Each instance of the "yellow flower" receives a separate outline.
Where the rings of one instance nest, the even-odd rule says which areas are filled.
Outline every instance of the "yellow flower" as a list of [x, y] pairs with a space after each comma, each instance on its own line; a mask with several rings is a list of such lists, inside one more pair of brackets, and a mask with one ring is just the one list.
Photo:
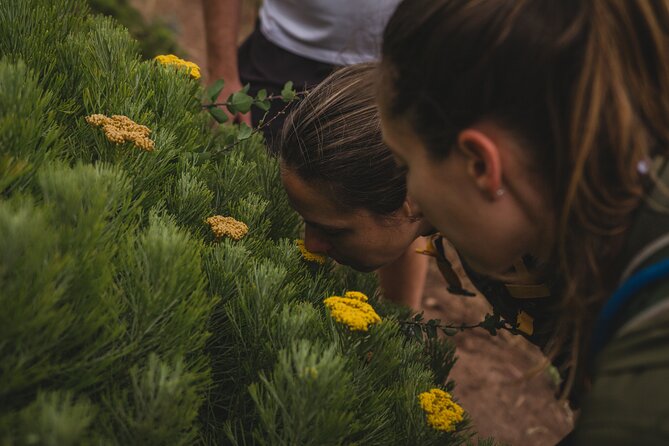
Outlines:
[[368, 301], [368, 297], [363, 293], [358, 291], [347, 291], [344, 295], [344, 297], [358, 300], [362, 302], [366, 302]]
[[310, 262], [314, 262], [320, 264], [325, 264], [327, 257], [324, 255], [310, 252], [306, 249], [304, 240], [299, 239], [294, 241], [299, 249], [304, 259]]
[[187, 69], [190, 76], [194, 79], [199, 79], [201, 76], [200, 69], [198, 65], [192, 62], [184, 60], [174, 55], [160, 55], [155, 57], [155, 60], [163, 65], [167, 66], [171, 66], [182, 67]]
[[463, 421], [464, 410], [456, 403], [452, 399], [451, 395], [447, 392], [435, 388], [428, 392], [424, 392], [419, 395], [420, 404], [427, 416], [427, 421], [430, 426], [437, 430], [448, 432], [454, 431], [457, 424]]
[[111, 118], [101, 114], [94, 114], [85, 118], [88, 123], [97, 127], [101, 127], [109, 141], [116, 144], [121, 144], [126, 142], [130, 142], [140, 149], [147, 151], [154, 151], [154, 142], [148, 137], [151, 131], [148, 127], [136, 123], [126, 116], [120, 115], [112, 115]]
[[217, 239], [228, 236], [234, 240], [238, 240], [245, 236], [248, 232], [248, 226], [244, 223], [237, 220], [231, 217], [226, 217], [219, 215], [218, 215], [207, 218], [206, 223], [208, 223]]
[[347, 292], [345, 297], [337, 296], [332, 296], [325, 299], [324, 304], [329, 310], [332, 318], [338, 322], [347, 325], [351, 331], [368, 331], [369, 325], [375, 324], [381, 322], [381, 318], [375, 311], [372, 306], [366, 302], [367, 298], [363, 293], [357, 292]]

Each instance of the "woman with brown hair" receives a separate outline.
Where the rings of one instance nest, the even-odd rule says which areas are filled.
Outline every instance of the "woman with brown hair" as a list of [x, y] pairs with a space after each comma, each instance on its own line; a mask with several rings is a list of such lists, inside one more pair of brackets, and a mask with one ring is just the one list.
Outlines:
[[418, 213], [407, 196], [403, 171], [395, 166], [392, 155], [382, 141], [377, 107], [374, 101], [375, 65], [370, 62], [351, 66], [337, 70], [309, 93], [287, 117], [277, 145], [281, 162], [282, 180], [292, 205], [305, 221], [305, 246], [309, 251], [326, 254], [337, 262], [361, 271], [378, 271], [383, 294], [387, 299], [419, 309], [427, 267], [427, 258], [415, 252], [426, 243], [419, 240], [420, 236], [429, 234], [433, 229]]
[[404, 0], [385, 29], [378, 93], [384, 139], [407, 174], [408, 191], [432, 224], [452, 242], [465, 261], [482, 274], [504, 276], [519, 258], [530, 255], [537, 260], [536, 268], [559, 292], [560, 312], [550, 351], [570, 351], [573, 366], [568, 387], [585, 396], [572, 440], [578, 445], [661, 444], [669, 443], [669, 227], [669, 168], [665, 168], [669, 137], [669, 1], [437, 0]]

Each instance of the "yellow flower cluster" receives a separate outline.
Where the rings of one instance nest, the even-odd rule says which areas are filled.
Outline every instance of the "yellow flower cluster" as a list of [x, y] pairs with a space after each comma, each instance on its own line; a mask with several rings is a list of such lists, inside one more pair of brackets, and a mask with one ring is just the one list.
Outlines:
[[463, 421], [464, 411], [458, 404], [453, 401], [451, 395], [447, 392], [435, 388], [428, 392], [424, 392], [419, 395], [420, 404], [427, 416], [427, 421], [430, 426], [437, 430], [448, 432], [454, 431], [457, 424]]
[[363, 293], [358, 291], [347, 291], [344, 295], [345, 298], [348, 298], [358, 300], [362, 302], [366, 302], [368, 301], [368, 297]]
[[327, 257], [324, 255], [310, 252], [306, 249], [304, 240], [299, 239], [294, 241], [299, 249], [304, 259], [310, 262], [314, 262], [320, 264], [325, 264]]
[[174, 55], [160, 55], [155, 57], [155, 60], [163, 65], [167, 66], [171, 66], [182, 67], [187, 69], [190, 76], [194, 79], [199, 79], [201, 75], [199, 66], [195, 63], [184, 60]]
[[244, 237], [248, 232], [248, 226], [244, 223], [237, 220], [231, 217], [226, 217], [219, 215], [218, 215], [207, 218], [206, 223], [209, 224], [213, 232], [217, 239], [224, 237], [228, 237], [234, 240], [238, 240]]
[[361, 292], [353, 291], [348, 291], [343, 297], [339, 296], [332, 296], [325, 299], [323, 304], [328, 308], [333, 319], [338, 322], [347, 325], [351, 331], [368, 331], [369, 325], [375, 324], [381, 322], [380, 316], [376, 313], [372, 306], [367, 303], [368, 297]]
[[130, 142], [140, 149], [147, 151], [154, 151], [154, 142], [148, 137], [151, 131], [148, 127], [136, 123], [126, 116], [120, 115], [113, 115], [110, 117], [100, 114], [94, 114], [85, 118], [88, 123], [97, 127], [101, 127], [109, 141], [116, 144], [121, 144], [126, 142]]

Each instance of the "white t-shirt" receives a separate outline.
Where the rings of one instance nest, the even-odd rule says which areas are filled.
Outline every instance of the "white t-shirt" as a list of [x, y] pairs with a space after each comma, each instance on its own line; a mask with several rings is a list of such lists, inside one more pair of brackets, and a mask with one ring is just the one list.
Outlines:
[[264, 0], [259, 13], [262, 33], [269, 41], [282, 48], [293, 53], [316, 61], [339, 65], [347, 65], [379, 59], [383, 29], [400, 0]]

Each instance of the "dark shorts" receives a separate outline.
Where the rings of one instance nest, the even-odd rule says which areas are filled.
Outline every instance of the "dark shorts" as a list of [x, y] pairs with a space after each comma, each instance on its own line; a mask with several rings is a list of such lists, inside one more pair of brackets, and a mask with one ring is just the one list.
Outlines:
[[[332, 72], [335, 66], [325, 63], [315, 61], [292, 53], [277, 46], [268, 40], [260, 31], [258, 22], [255, 29], [239, 48], [238, 53], [238, 59], [240, 79], [243, 84], [250, 83], [250, 94], [255, 95], [260, 89], [266, 89], [269, 95], [279, 95], [286, 81], [292, 81], [297, 92], [311, 88], [319, 83]], [[272, 147], [276, 136], [280, 133], [286, 113], [289, 108], [280, 100], [273, 100], [269, 113], [265, 116], [265, 111], [252, 107], [252, 121], [255, 128], [262, 119], [266, 122], [276, 116], [274, 120], [263, 129], [270, 151], [275, 152]]]

